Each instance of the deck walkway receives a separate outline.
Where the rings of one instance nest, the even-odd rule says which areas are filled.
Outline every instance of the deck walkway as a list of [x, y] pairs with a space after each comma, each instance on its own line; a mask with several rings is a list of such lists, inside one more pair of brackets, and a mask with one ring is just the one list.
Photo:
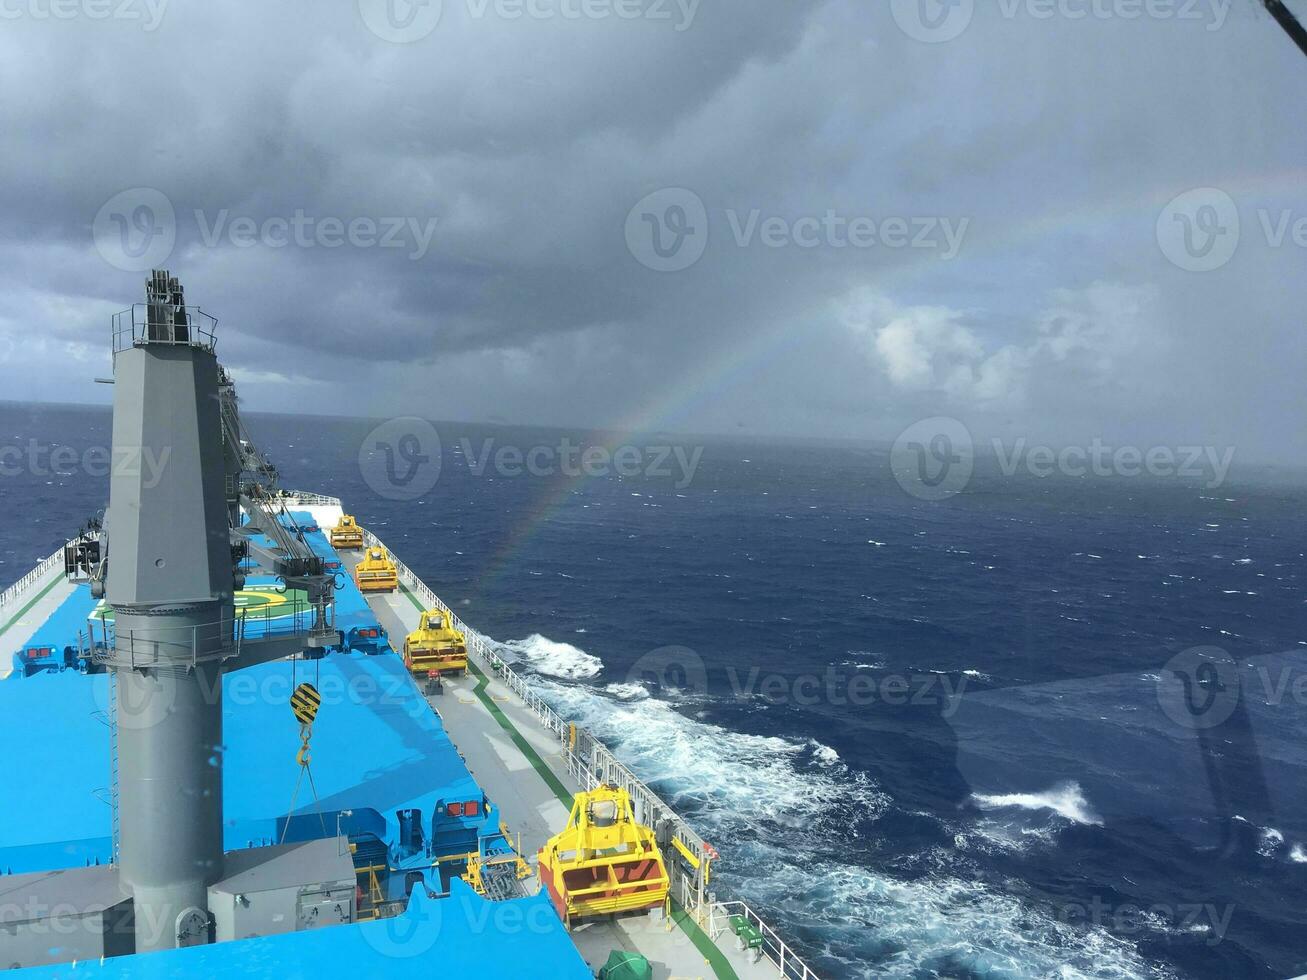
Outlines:
[[[443, 694], [429, 699], [476, 781], [501, 810], [504, 823], [516, 842], [520, 834], [522, 853], [531, 861], [545, 841], [564, 826], [570, 811], [571, 795], [581, 788], [565, 768], [560, 746], [513, 693], [474, 668], [465, 678], [446, 678]], [[642, 953], [653, 964], [655, 980], [773, 980], [780, 974], [766, 959], [756, 962], [735, 948], [729, 932], [713, 944], [692, 920], [683, 917], [676, 926], [661, 917], [643, 914], [615, 919], [608, 918], [579, 924], [571, 935], [586, 962], [597, 972], [614, 948]], [[367, 599], [398, 650], [406, 633], [416, 628], [420, 606], [416, 597], [403, 588], [396, 593], [371, 595]], [[357, 563], [358, 553], [340, 553], [347, 569]]]
[[12, 603], [0, 608], [0, 680], [6, 679], [13, 669], [13, 655], [25, 645], [73, 592], [77, 586], [69, 583], [60, 568], [50, 570], [45, 576], [22, 591]]

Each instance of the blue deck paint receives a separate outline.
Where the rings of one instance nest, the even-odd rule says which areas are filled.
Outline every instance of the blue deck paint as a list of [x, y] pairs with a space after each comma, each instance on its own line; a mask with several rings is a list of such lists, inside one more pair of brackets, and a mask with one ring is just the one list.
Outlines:
[[[428, 842], [436, 829], [454, 831], [445, 853], [473, 851], [480, 827], [497, 828], [497, 812], [483, 812], [476, 818], [442, 818], [441, 827], [433, 828], [432, 817], [448, 803], [482, 799], [481, 791], [398, 657], [334, 653], [321, 660], [260, 665], [224, 675], [225, 845], [229, 850], [279, 838], [298, 774], [299, 728], [287, 703], [294, 684], [308, 680], [317, 686], [323, 698], [311, 740], [311, 768], [324, 817], [319, 821], [306, 780], [297, 800], [291, 839], [335, 833], [337, 810], [355, 809], [354, 818], [342, 818], [342, 829], [369, 830], [393, 845], [399, 841], [398, 809], [420, 809]], [[11, 738], [9, 750], [0, 754], [0, 784], [6, 787], [6, 806], [0, 808], [0, 869], [20, 872], [69, 867], [110, 859], [111, 813], [107, 802], [110, 785], [107, 675], [69, 671], [0, 684], [0, 715]], [[421, 853], [391, 854], [398, 865], [412, 868], [430, 862]], [[58, 779], [32, 779], [34, 766], [48, 766]]]
[[[350, 575], [344, 571], [339, 557], [322, 531], [305, 532], [304, 539], [316, 555], [341, 565], [341, 573], [336, 577], [335, 608], [335, 625], [345, 636], [345, 650], [356, 649], [373, 654], [394, 653], [392, 642]], [[65, 648], [78, 646], [78, 634], [87, 632], [87, 621], [101, 604], [91, 597], [89, 584], [75, 586], [72, 592], [42, 624], [28, 642], [5, 650], [14, 672], [9, 679], [21, 679], [26, 673], [21, 651], [34, 647], [52, 647], [56, 653], [49, 659], [49, 668], [76, 663], [71, 659], [65, 661]], [[275, 621], [265, 624], [254, 609], [249, 611], [244, 636], [255, 639], [265, 634], [265, 626], [274, 634], [281, 631]], [[280, 586], [275, 577], [255, 571], [247, 576], [246, 591], [273, 590]], [[293, 516], [303, 525], [311, 525], [312, 519], [308, 512], [296, 511]], [[264, 535], [253, 535], [255, 539], [271, 547], [272, 541]], [[360, 633], [376, 630], [380, 635], [374, 638]], [[97, 636], [101, 633], [98, 618], [94, 625]], [[291, 619], [287, 616], [285, 625], [290, 629]]]
[[[498, 811], [485, 805], [481, 791], [400, 659], [382, 642], [382, 656], [336, 651], [317, 661], [269, 663], [224, 675], [224, 787], [225, 845], [229, 850], [282, 839], [303, 839], [341, 831], [373, 834], [387, 845], [393, 866], [407, 868], [429, 865], [432, 856], [442, 856], [475, 850], [480, 832], [497, 830]], [[112, 861], [107, 676], [69, 670], [0, 682], [0, 715], [11, 738], [10, 751], [0, 754], [0, 784], [10, 789], [0, 815], [0, 871], [25, 872]], [[323, 698], [311, 740], [311, 769], [319, 802], [304, 779], [287, 820], [299, 768], [295, 760], [300, 731], [287, 703], [295, 684], [308, 680], [317, 686]], [[97, 605], [86, 585], [79, 585], [37, 631], [29, 645], [73, 646]], [[380, 627], [351, 578], [343, 573], [337, 595], [337, 624], [342, 628]], [[399, 810], [420, 811], [424, 848], [400, 840]], [[253, 614], [247, 621], [246, 636], [282, 632], [275, 607], [266, 623]], [[31, 779], [35, 758], [58, 760], [58, 780]], [[339, 560], [322, 532], [307, 532], [306, 539], [323, 558]], [[448, 803], [481, 802], [477, 817], [449, 816]], [[247, 590], [272, 589], [278, 584], [272, 576], [254, 574], [247, 579]], [[24, 749], [25, 744], [41, 747], [39, 757]]]
[[324, 977], [393, 978], [468, 977], [477, 980], [521, 980], [547, 977], [551, 980], [589, 980], [593, 975], [571, 942], [545, 894], [494, 904], [477, 897], [462, 881], [455, 880], [449, 897], [433, 900], [416, 890], [405, 913], [391, 919], [80, 964], [32, 968], [21, 973], [33, 980], [92, 977], [107, 980], [165, 980], [238, 975], [320, 980]]
[[[435, 857], [475, 852], [480, 836], [499, 833], [499, 814], [475, 783], [435, 712], [383, 637], [371, 650], [333, 651], [320, 660], [261, 664], [223, 675], [225, 849], [337, 834], [374, 835], [393, 869], [430, 869]], [[473, 976], [486, 980], [532, 976], [581, 980], [591, 975], [545, 895], [489, 904], [455, 877], [446, 896], [432, 899], [417, 889], [405, 914], [391, 919], [133, 957], [32, 969], [23, 974], [32, 977], [182, 977], [264, 973], [284, 977], [367, 976]], [[0, 757], [0, 785], [6, 790], [0, 809], [0, 872], [19, 873], [111, 862], [109, 675], [73, 669], [40, 673], [0, 683], [0, 709], [8, 744]], [[86, 585], [80, 585], [42, 625], [28, 645], [73, 646], [97, 607]], [[297, 779], [300, 730], [288, 704], [292, 689], [304, 680], [315, 684], [322, 698], [309, 743], [317, 803], [305, 779], [287, 820]], [[336, 596], [336, 626], [346, 633], [381, 626], [350, 577], [342, 572]], [[273, 610], [264, 622], [247, 619], [246, 637], [283, 632], [289, 618]], [[308, 532], [305, 539], [324, 559], [339, 560], [322, 532]], [[267, 575], [250, 574], [246, 589], [274, 589], [278, 582]], [[476, 817], [450, 816], [447, 806], [477, 801]], [[389, 891], [404, 884], [401, 874], [391, 876]], [[411, 810], [420, 813], [416, 837]]]
[[24, 672], [24, 665], [21, 659], [22, 651], [32, 647], [53, 647], [56, 653], [51, 661], [63, 663], [63, 650], [69, 646], [76, 647], [78, 643], [78, 632], [86, 632], [88, 617], [97, 604], [90, 594], [90, 585], [83, 584], [76, 587], [41, 625], [29, 640], [18, 646], [7, 640], [4, 651], [14, 671], [9, 680], [21, 679]]

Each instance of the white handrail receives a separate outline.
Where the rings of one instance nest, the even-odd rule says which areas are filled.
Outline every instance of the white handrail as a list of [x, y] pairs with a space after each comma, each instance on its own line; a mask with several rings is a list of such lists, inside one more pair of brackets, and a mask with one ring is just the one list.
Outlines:
[[285, 491], [282, 500], [285, 504], [290, 505], [298, 504], [308, 506], [342, 506], [341, 500], [337, 497], [302, 491]]
[[742, 914], [749, 923], [758, 929], [763, 938], [762, 952], [780, 971], [780, 976], [794, 980], [817, 980], [817, 976], [761, 917], [743, 901], [714, 902], [710, 911], [713, 940], [722, 930], [717, 929], [717, 917], [719, 913], [729, 918], [733, 915]]
[[15, 605], [20, 596], [33, 585], [48, 576], [53, 569], [63, 567], [63, 560], [64, 550], [62, 546], [53, 553], [44, 559], [24, 576], [0, 593], [0, 618], [11, 607]]

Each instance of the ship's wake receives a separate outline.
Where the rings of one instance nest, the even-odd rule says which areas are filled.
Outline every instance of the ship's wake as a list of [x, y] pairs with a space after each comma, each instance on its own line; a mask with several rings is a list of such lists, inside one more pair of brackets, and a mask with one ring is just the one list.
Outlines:
[[[953, 831], [940, 820], [941, 845], [893, 864], [914, 870], [902, 878], [875, 870], [876, 859], [898, 856], [894, 836], [881, 826], [894, 804], [868, 773], [849, 767], [833, 749], [820, 743], [742, 733], [703, 720], [705, 704], [693, 698], [680, 705], [633, 690], [639, 685], [606, 682], [600, 669], [573, 683], [556, 677], [557, 663], [547, 659], [534, 680], [540, 693], [565, 715], [591, 730], [696, 827], [724, 855], [716, 875], [731, 896], [745, 899], [803, 941], [811, 966], [826, 974], [854, 977], [915, 977], [927, 975], [1009, 978], [1036, 976], [1116, 978], [1171, 976], [1139, 954], [1134, 945], [1098, 927], [1086, 927], [982, 883], [968, 853], [946, 845]], [[1074, 786], [1020, 798], [976, 799], [979, 806], [1047, 807], [1080, 824], [1097, 819]], [[536, 637], [508, 647], [547, 649]], [[542, 661], [526, 653], [528, 666]]]

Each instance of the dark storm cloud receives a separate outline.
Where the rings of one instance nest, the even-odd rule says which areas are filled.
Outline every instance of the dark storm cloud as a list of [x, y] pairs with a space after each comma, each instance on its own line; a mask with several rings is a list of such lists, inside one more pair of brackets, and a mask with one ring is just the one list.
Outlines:
[[[1300, 185], [1288, 179], [1307, 149], [1298, 101], [1275, 95], [1306, 83], [1296, 54], [1251, 7], [1198, 21], [1125, 16], [1125, 5], [1098, 4], [1108, 15], [1077, 18], [1069, 0], [1046, 19], [1025, 3], [977, 4], [963, 31], [939, 44], [914, 39], [905, 4], [708, 2], [445, 1], [430, 33], [393, 44], [370, 29], [383, 5], [135, 3], [140, 18], [94, 17], [88, 0], [59, 20], [38, 0], [12, 0], [0, 25], [0, 281], [0, 345], [17, 395], [80, 397], [39, 383], [70, 358], [101, 374], [107, 312], [139, 298], [142, 275], [107, 262], [92, 232], [137, 234], [131, 195], [112, 226], [104, 206], [132, 187], [161, 193], [176, 218], [164, 261], [223, 322], [221, 349], [258, 407], [611, 424], [622, 423], [887, 438], [917, 416], [949, 414], [977, 427], [1081, 440], [1108, 430], [1139, 439], [1228, 439], [1259, 453], [1300, 441], [1302, 246], [1269, 242], [1258, 212], [1307, 216]], [[1157, 222], [1172, 197], [1209, 185], [1230, 192], [1243, 218], [1238, 252], [1212, 272], [1179, 269], [1159, 245]], [[702, 206], [708, 234], [698, 261], [669, 272], [629, 231], [679, 241], [666, 198], [648, 220], [632, 206], [663, 188], [686, 188]], [[369, 393], [347, 406], [323, 382], [363, 377]], [[435, 9], [398, 5], [393, 25]]]

